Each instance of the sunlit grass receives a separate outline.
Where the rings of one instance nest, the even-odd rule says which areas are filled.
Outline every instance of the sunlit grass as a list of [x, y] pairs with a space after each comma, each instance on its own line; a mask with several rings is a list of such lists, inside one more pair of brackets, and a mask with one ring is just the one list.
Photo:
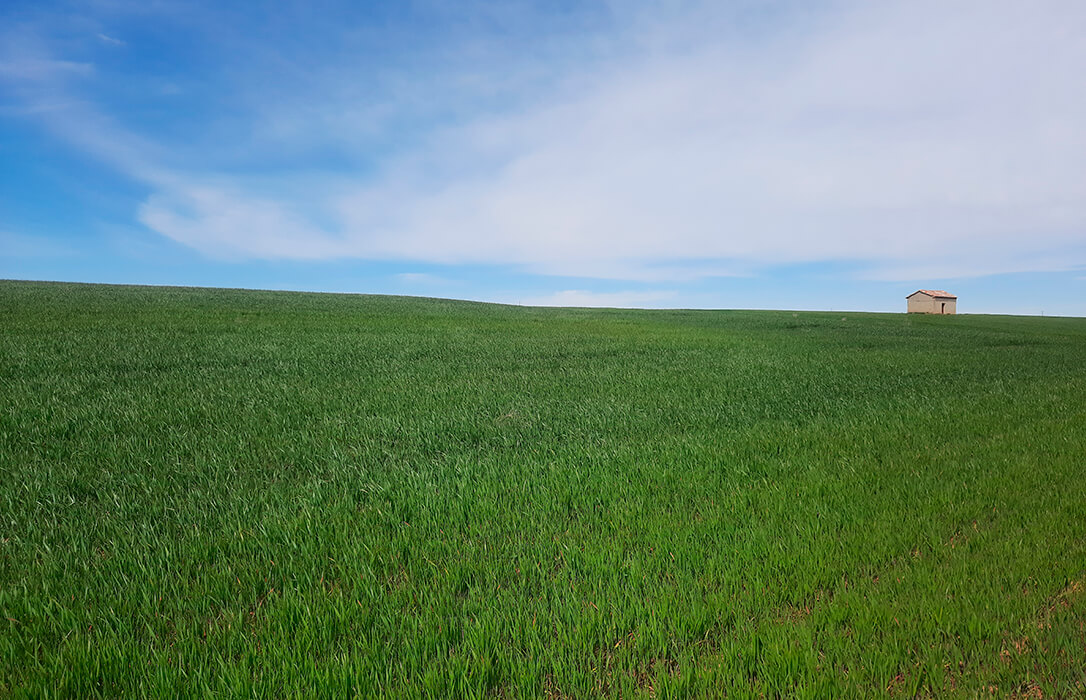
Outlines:
[[769, 696], [848, 697], [1027, 693], [1081, 698], [1086, 686], [1086, 320], [764, 312], [544, 310], [422, 299], [189, 289], [150, 289], [4, 282], [0, 292], [0, 694], [349, 696]]

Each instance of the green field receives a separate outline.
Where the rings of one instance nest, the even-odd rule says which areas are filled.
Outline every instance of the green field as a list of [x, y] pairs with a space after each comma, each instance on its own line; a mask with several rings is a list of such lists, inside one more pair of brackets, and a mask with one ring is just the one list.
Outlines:
[[1086, 696], [1086, 319], [748, 311], [644, 311], [539, 309], [413, 298], [3, 282], [0, 286], [0, 696], [637, 697]]

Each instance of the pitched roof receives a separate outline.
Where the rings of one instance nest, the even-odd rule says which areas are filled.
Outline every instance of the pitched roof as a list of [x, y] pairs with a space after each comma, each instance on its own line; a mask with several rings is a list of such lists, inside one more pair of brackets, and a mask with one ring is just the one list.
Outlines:
[[954, 295], [942, 290], [929, 290], [921, 289], [907, 296], [906, 298], [910, 297], [918, 293], [922, 293], [935, 298], [949, 298], [954, 299], [958, 298]]

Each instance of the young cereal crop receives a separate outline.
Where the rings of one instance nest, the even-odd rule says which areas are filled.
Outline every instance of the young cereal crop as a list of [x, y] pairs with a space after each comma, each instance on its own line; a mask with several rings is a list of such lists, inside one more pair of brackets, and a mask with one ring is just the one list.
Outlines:
[[1086, 693], [1086, 319], [720, 311], [636, 311], [521, 308], [431, 299], [0, 282], [0, 696], [523, 697], [1083, 697]]

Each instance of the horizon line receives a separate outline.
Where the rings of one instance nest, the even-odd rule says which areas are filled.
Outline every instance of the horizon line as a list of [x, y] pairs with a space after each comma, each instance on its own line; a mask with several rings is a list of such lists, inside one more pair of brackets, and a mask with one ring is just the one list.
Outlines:
[[[13, 278], [0, 278], [0, 283], [18, 283], [162, 289], [255, 292], [272, 292], [290, 294], [352, 296], [362, 296], [456, 302], [528, 309], [564, 309], [579, 310], [664, 312], [671, 311], [751, 311], [809, 313], [838, 313], [927, 317], [945, 315], [887, 311], [878, 311], [847, 309], [821, 309], [742, 307], [670, 307], [535, 305], [478, 299], [370, 292], [354, 292], [262, 287], [225, 287], [198, 285], [110, 282], [92, 282], [73, 280], [56, 280]], [[944, 316], [984, 316], [1038, 318], [1086, 319], [1086, 316], [1069, 316], [1054, 314], [974, 313], [964, 312]]]

